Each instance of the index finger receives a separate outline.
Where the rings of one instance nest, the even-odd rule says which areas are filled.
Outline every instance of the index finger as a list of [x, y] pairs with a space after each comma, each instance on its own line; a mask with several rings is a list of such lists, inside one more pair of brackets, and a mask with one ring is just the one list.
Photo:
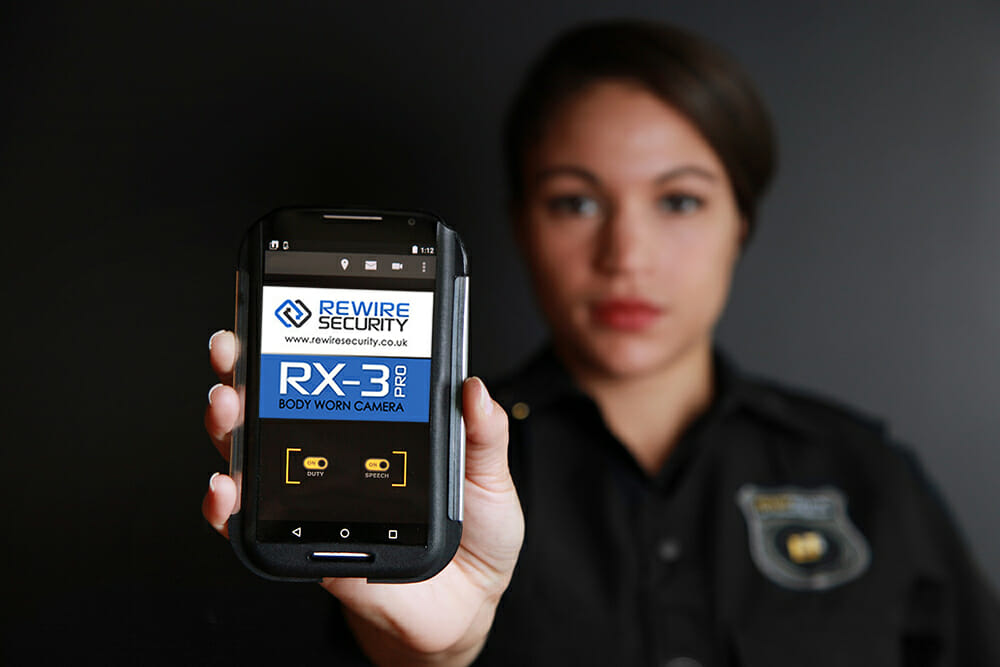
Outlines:
[[212, 335], [209, 340], [210, 364], [222, 383], [232, 386], [233, 371], [236, 355], [236, 340], [234, 334], [227, 330], [219, 330]]

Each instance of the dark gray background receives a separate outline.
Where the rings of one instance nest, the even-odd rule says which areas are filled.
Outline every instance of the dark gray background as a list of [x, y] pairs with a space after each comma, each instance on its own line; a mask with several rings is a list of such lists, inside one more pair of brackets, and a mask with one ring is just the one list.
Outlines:
[[[744, 368], [833, 396], [889, 419], [895, 434], [915, 448], [947, 497], [975, 553], [994, 583], [1000, 582], [1000, 543], [997, 506], [1000, 363], [994, 341], [1000, 331], [1000, 193], [1000, 4], [983, 0], [946, 3], [667, 2], [455, 3], [188, 2], [6, 3], [0, 11], [0, 198], [3, 222], [5, 342], [3, 463], [0, 467], [6, 563], [4, 625], [10, 636], [31, 637], [41, 628], [93, 627], [147, 646], [156, 626], [167, 638], [193, 631], [192, 652], [219, 628], [258, 623], [292, 626], [326, 603], [321, 591], [256, 582], [200, 520], [199, 503], [210, 472], [223, 467], [200, 427], [206, 391], [212, 384], [205, 347], [209, 333], [232, 322], [233, 258], [241, 231], [277, 204], [369, 203], [434, 209], [464, 234], [473, 267], [472, 370], [488, 376], [503, 374], [545, 337], [507, 230], [497, 128], [507, 101], [525, 66], [555, 32], [581, 19], [626, 15], [666, 18], [699, 30], [732, 50], [756, 78], [776, 117], [782, 145], [780, 175], [761, 215], [761, 228], [742, 264], [719, 337]], [[265, 595], [282, 599], [268, 614], [227, 615], [214, 602], [234, 595], [248, 609]]]

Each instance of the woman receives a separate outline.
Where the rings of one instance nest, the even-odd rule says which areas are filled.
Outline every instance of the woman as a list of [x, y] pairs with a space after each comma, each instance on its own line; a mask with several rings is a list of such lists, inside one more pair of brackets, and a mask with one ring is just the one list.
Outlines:
[[[706, 41], [674, 28], [632, 21], [585, 26], [558, 39], [531, 72], [509, 116], [507, 142], [514, 228], [552, 334], [552, 346], [496, 392], [512, 418], [508, 458], [506, 417], [476, 378], [465, 385], [464, 405], [469, 443], [465, 532], [458, 556], [437, 578], [420, 584], [384, 586], [332, 579], [323, 584], [340, 602], [361, 650], [378, 663], [497, 664], [663, 664], [670, 665], [999, 664], [997, 606], [908, 457], [888, 443], [877, 423], [822, 401], [742, 377], [713, 345], [713, 332], [729, 292], [732, 270], [753, 230], [755, 206], [773, 173], [773, 142], [767, 114], [740, 68]], [[205, 426], [224, 454], [238, 404], [228, 381], [233, 361], [232, 336], [224, 333], [211, 339], [211, 362], [224, 381], [211, 390]], [[205, 498], [204, 516], [222, 532], [236, 498], [232, 479], [216, 475]]]

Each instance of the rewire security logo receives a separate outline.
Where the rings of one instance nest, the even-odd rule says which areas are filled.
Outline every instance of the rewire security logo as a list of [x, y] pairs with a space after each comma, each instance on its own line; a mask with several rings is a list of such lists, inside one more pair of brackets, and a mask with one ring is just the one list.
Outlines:
[[312, 313], [300, 299], [295, 299], [294, 303], [291, 299], [285, 299], [275, 311], [275, 315], [280, 322], [287, 328], [295, 327], [299, 328], [311, 317]]

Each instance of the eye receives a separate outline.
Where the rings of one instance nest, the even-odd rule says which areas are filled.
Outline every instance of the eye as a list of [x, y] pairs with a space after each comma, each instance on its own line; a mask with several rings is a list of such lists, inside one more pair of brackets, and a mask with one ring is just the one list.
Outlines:
[[666, 212], [676, 214], [688, 214], [693, 213], [701, 209], [704, 205], [703, 199], [694, 195], [674, 193], [675, 194], [665, 195], [658, 200], [658, 205], [660, 209]]
[[584, 217], [592, 217], [600, 214], [600, 206], [596, 199], [588, 196], [578, 195], [566, 195], [562, 196], [553, 197], [547, 200], [546, 207], [550, 213], [561, 216]]

